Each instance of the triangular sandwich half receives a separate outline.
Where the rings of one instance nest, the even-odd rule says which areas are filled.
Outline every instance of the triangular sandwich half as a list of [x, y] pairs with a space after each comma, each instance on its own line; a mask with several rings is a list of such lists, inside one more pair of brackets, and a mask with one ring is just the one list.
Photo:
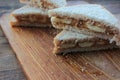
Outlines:
[[[58, 29], [67, 29], [72, 30], [76, 29], [78, 32], [83, 33], [89, 35], [95, 36], [103, 39], [107, 39], [111, 42], [115, 41], [117, 45], [120, 45], [120, 25], [118, 19], [112, 14], [110, 12], [100, 5], [94, 4], [83, 4], [85, 5], [81, 5], [66, 7], [64, 7], [51, 10], [48, 12], [50, 17], [52, 17], [51, 20], [54, 27]], [[73, 28], [75, 29], [72, 29]]]
[[14, 26], [22, 26], [25, 27], [23, 26], [37, 27], [49, 27], [47, 26], [51, 27], [52, 25], [49, 17], [48, 16], [48, 10], [37, 8], [29, 6], [25, 6], [12, 12], [11, 15], [12, 15], [14, 19], [11, 21], [11, 25]]
[[65, 30], [64, 30], [58, 34], [54, 39], [54, 48], [53, 53], [56, 54], [67, 53], [74, 52], [78, 52], [93, 51], [103, 50], [116, 48], [118, 47], [114, 44], [116, 43], [112, 43], [110, 44], [108, 40], [105, 40], [95, 37], [82, 34], [80, 34], [76, 32]]

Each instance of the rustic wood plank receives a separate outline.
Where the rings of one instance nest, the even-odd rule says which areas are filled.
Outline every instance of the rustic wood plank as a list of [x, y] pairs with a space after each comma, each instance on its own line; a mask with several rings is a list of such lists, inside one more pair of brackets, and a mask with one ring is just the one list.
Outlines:
[[26, 79], [24, 75], [18, 62], [14, 54], [13, 53], [12, 49], [10, 47], [6, 38], [4, 37], [0, 37], [0, 80], [25, 80]]
[[0, 71], [4, 71], [9, 70], [16, 69], [20, 68], [17, 61], [16, 60], [15, 56], [8, 53], [9, 54], [0, 54]]
[[7, 40], [5, 37], [0, 37], [0, 71], [8, 70], [20, 68], [13, 53], [12, 49], [11, 49]]
[[18, 5], [23, 5], [19, 3], [19, 0], [0, 0], [0, 8], [11, 6], [8, 8], [10, 8], [17, 5], [20, 6]]
[[27, 80], [23, 77], [25, 77], [22, 73], [21, 69], [14, 69], [12, 70], [0, 71], [0, 80]]
[[114, 14], [116, 14], [120, 13], [120, 0], [84, 0], [92, 4], [98, 4], [102, 5], [106, 8], [111, 12]]
[[1, 29], [1, 25], [0, 27], [0, 37], [4, 37], [4, 35]]
[[8, 43], [7, 39], [3, 36], [1, 37], [0, 38], [0, 45], [8, 44]]

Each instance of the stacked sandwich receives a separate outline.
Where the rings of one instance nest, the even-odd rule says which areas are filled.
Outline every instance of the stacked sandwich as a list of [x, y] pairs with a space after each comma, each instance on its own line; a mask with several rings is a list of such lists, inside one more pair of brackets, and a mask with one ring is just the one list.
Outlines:
[[11, 25], [14, 26], [25, 26], [29, 27], [27, 26], [34, 27], [49, 27], [53, 26], [51, 24], [50, 18], [48, 16], [48, 10], [56, 8], [65, 6], [66, 5], [66, 1], [64, 0], [20, 0], [20, 2], [25, 4], [27, 5], [23, 7], [14, 11], [11, 13], [13, 17], [12, 22], [11, 20]]
[[21, 4], [22, 3], [28, 4], [27, 5], [23, 7], [12, 12], [13, 20], [11, 21], [11, 25], [14, 26], [22, 26], [41, 27], [50, 27], [52, 26], [57, 29], [61, 29], [62, 30], [54, 39], [54, 43], [55, 47], [54, 48], [53, 53], [57, 54], [73, 52], [95, 51], [109, 49], [118, 48], [119, 45], [120, 47], [120, 28], [119, 24], [118, 19], [114, 18], [116, 17], [110, 13], [110, 12], [100, 5], [94, 4], [88, 4], [72, 6], [66, 6], [65, 8], [66, 2], [65, 0], [20, 0]]
[[56, 54], [80, 51], [90, 51], [103, 50], [108, 49], [117, 48], [119, 47], [116, 47], [120, 45], [120, 26], [118, 21], [119, 20], [115, 18], [115, 16], [110, 13], [110, 12], [100, 5], [94, 4], [83, 4], [85, 5], [80, 5], [74, 6], [64, 7], [51, 10], [48, 12], [50, 17], [51, 17], [51, 21], [54, 28], [55, 27], [57, 29], [63, 29], [63, 31], [57, 35], [54, 39], [54, 46], [55, 44], [54, 51], [52, 51]]

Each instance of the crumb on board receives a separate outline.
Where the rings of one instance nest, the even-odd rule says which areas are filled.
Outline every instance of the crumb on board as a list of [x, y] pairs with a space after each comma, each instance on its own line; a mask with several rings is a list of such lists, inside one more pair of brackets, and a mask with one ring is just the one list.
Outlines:
[[81, 71], [84, 72], [86, 69], [86, 67], [82, 67]]

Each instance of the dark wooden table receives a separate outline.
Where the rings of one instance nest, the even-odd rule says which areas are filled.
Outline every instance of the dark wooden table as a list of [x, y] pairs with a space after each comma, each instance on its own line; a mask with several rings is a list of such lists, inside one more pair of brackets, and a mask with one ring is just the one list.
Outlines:
[[[8, 42], [6, 38], [2, 32], [0, 28], [0, 80], [26, 80], [26, 78], [24, 74], [14, 53], [10, 47]], [[75, 4], [79, 4], [79, 2], [86, 3], [95, 3], [100, 4], [104, 6], [110, 11], [118, 17], [120, 16], [120, 0], [77, 0], [75, 1], [80, 1]], [[22, 4], [20, 4], [18, 0], [0, 0], [0, 16], [5, 13], [7, 12], [11, 12], [11, 11], [20, 7], [24, 5]]]

